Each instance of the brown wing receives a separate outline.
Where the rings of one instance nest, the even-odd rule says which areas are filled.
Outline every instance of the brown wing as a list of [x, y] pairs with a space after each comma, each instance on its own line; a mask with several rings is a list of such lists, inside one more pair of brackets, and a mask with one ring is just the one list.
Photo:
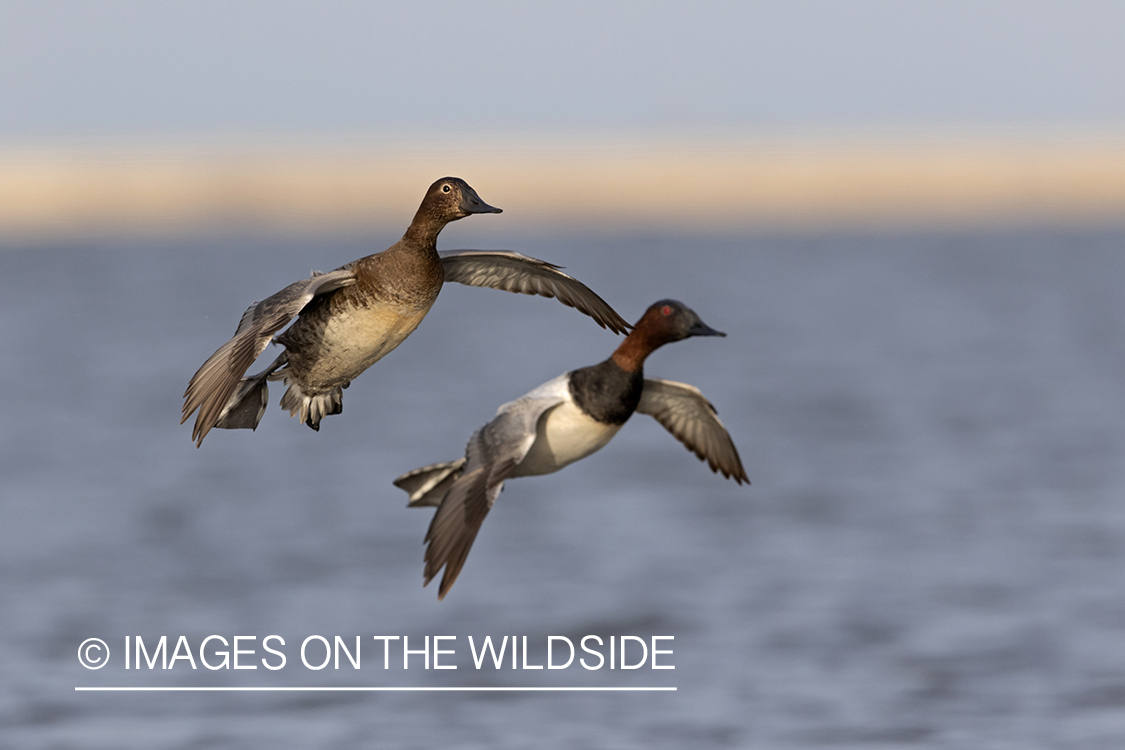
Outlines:
[[459, 250], [440, 253], [446, 282], [455, 282], [478, 287], [489, 287], [511, 292], [557, 298], [563, 304], [574, 308], [591, 317], [601, 326], [620, 334], [632, 328], [611, 306], [584, 284], [559, 270], [559, 266], [511, 251], [499, 250]]
[[672, 381], [653, 379], [646, 379], [639, 404], [635, 411], [651, 415], [675, 437], [702, 460], [706, 460], [713, 471], [720, 472], [727, 478], [732, 478], [738, 483], [749, 482], [731, 437], [718, 417], [714, 406], [693, 386]]
[[328, 273], [318, 274], [290, 285], [273, 295], [251, 305], [243, 314], [233, 337], [219, 348], [199, 369], [191, 379], [184, 394], [181, 424], [187, 420], [195, 410], [200, 410], [191, 436], [198, 446], [215, 424], [246, 371], [268, 344], [272, 336], [287, 325], [316, 296], [331, 292], [354, 283], [356, 277], [350, 267], [346, 267]]

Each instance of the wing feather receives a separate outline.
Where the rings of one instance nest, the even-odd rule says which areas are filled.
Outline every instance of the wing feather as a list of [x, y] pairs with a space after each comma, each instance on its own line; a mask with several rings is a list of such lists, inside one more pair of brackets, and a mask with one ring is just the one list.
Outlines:
[[732, 478], [738, 483], [749, 482], [732, 439], [717, 415], [717, 411], [698, 389], [688, 384], [656, 379], [646, 379], [639, 404], [635, 411], [651, 415], [664, 427], [699, 458], [707, 461], [713, 471], [722, 473], [724, 477]]
[[316, 273], [311, 277], [291, 284], [273, 295], [249, 306], [243, 314], [233, 337], [212, 354], [191, 379], [184, 394], [181, 425], [198, 409], [198, 414], [191, 437], [199, 444], [220, 418], [222, 411], [248, 368], [267, 346], [273, 335], [286, 326], [314, 297], [335, 291], [356, 282], [354, 272], [349, 266], [327, 273]]
[[633, 327], [599, 296], [584, 284], [561, 271], [559, 266], [512, 251], [498, 250], [459, 250], [440, 253], [446, 280], [473, 286], [494, 288], [510, 292], [556, 298], [563, 304], [574, 308], [591, 317], [601, 326], [617, 333], [626, 333]]
[[536, 439], [536, 429], [539, 418], [562, 401], [562, 397], [535, 398], [530, 395], [504, 405], [494, 419], [474, 433], [468, 444], [464, 471], [451, 486], [431, 522], [425, 538], [427, 545], [425, 555], [424, 584], [428, 584], [444, 566], [445, 570], [439, 589], [439, 600], [444, 598], [458, 577], [483, 521], [501, 491], [504, 481], [530, 450]]

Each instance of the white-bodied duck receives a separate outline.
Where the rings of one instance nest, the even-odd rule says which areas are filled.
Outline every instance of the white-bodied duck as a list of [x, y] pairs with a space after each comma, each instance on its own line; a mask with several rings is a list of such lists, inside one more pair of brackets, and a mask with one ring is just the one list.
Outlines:
[[705, 325], [696, 313], [676, 300], [662, 300], [651, 306], [610, 358], [598, 364], [572, 371], [546, 382], [517, 400], [501, 405], [494, 419], [471, 435], [464, 458], [411, 470], [393, 482], [408, 493], [410, 507], [438, 506], [426, 535], [425, 585], [445, 568], [438, 595], [443, 599], [457, 578], [484, 519], [508, 478], [553, 473], [605, 446], [635, 411], [650, 415], [713, 469], [738, 483], [749, 482], [732, 439], [709, 401], [692, 385], [643, 377], [644, 359], [662, 345], [694, 336], [725, 336]]
[[[436, 239], [447, 223], [478, 213], [501, 213], [501, 209], [487, 205], [463, 179], [447, 177], [432, 183], [404, 237], [387, 250], [354, 261], [328, 273], [315, 273], [254, 304], [244, 312], [232, 339], [219, 348], [196, 372], [185, 391], [181, 424], [199, 409], [191, 437], [199, 445], [212, 428], [256, 428], [268, 402], [267, 380], [284, 380], [288, 388], [280, 404], [316, 431], [322, 418], [342, 411], [342, 391], [354, 378], [398, 346], [414, 331], [434, 303], [445, 281], [551, 297], [592, 317], [600, 325], [622, 334], [630, 327], [605, 301], [579, 281], [561, 272], [558, 266], [513, 252], [500, 250], [471, 250], [437, 253]], [[298, 320], [273, 340], [286, 348], [263, 372], [247, 377], [243, 375], [277, 333], [296, 316]]]

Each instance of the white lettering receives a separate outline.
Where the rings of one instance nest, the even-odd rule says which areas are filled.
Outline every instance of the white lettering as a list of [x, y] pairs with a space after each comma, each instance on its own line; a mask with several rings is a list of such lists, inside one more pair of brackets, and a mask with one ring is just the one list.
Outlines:
[[360, 651], [361, 646], [360, 641], [360, 636], [355, 636], [355, 656], [354, 658], [341, 637], [337, 635], [334, 638], [335, 647], [334, 652], [334, 668], [339, 670], [339, 657], [342, 650], [352, 665], [354, 669], [359, 669], [361, 656]]
[[475, 668], [480, 669], [486, 654], [486, 649], [490, 653], [494, 664], [494, 668], [499, 669], [502, 662], [508, 641], [508, 636], [504, 636], [500, 648], [499, 654], [495, 651], [491, 636], [486, 636], [478, 656], [473, 637], [469, 636], [469, 641]]
[[657, 640], [673, 640], [675, 636], [652, 636], [652, 651], [651, 649], [652, 658], [651, 669], [675, 669], [675, 665], [657, 665], [657, 654], [672, 654], [672, 649], [664, 650], [657, 650]]
[[595, 635], [587, 635], [581, 639], [580, 646], [583, 651], [598, 657], [598, 662], [596, 666], [591, 666], [587, 664], [584, 657], [580, 659], [580, 663], [586, 670], [596, 670], [601, 669], [604, 665], [605, 659], [602, 653], [589, 648], [586, 644], [588, 640], [593, 639], [597, 641], [598, 646], [602, 646], [603, 642], [602, 637]]
[[222, 657], [223, 661], [217, 665], [213, 665], [207, 660], [205, 650], [209, 642], [213, 640], [219, 640], [225, 648], [229, 645], [224, 637], [216, 635], [212, 635], [205, 638], [200, 647], [200, 660], [207, 669], [212, 670], [225, 669], [229, 668], [229, 652], [225, 651], [216, 651], [215, 654]]
[[[191, 649], [190, 645], [187, 640], [186, 636], [181, 635], [178, 639], [169, 662], [169, 668], [174, 667], [176, 661], [180, 659], [186, 660], [190, 663], [193, 670], [197, 668]], [[181, 655], [181, 650], [184, 652]]]
[[[564, 669], [570, 666], [574, 659], [575, 655], [575, 650], [573, 644], [568, 637], [561, 636], [548, 636], [547, 655], [548, 669]], [[553, 664], [552, 655], [552, 648], [555, 641], [561, 641], [565, 642], [569, 650], [569, 656], [565, 664], [557, 665]]]
[[456, 649], [443, 650], [439, 648], [440, 641], [445, 640], [455, 640], [457, 636], [434, 636], [434, 669], [457, 669], [457, 665], [452, 664], [442, 665], [438, 663], [441, 654], [454, 654]]
[[262, 645], [265, 651], [280, 657], [280, 663], [275, 666], [267, 662], [265, 657], [261, 659], [262, 664], [268, 669], [276, 671], [281, 669], [285, 666], [286, 660], [285, 654], [281, 651], [270, 648], [269, 643], [272, 639], [278, 640], [281, 646], [285, 646], [285, 641], [281, 636], [275, 635], [269, 635], [264, 638]]
[[[332, 649], [327, 639], [319, 635], [313, 635], [305, 638], [301, 646], [301, 660], [305, 667], [312, 670], [320, 670], [326, 667], [332, 658]], [[310, 641], [318, 641], [323, 644], [325, 650], [325, 654], [323, 662], [316, 666], [309, 663], [306, 657], [306, 649]]]
[[[625, 636], [620, 636], [620, 658], [619, 663], [621, 669], [637, 669], [643, 666], [647, 660], [648, 656], [648, 649], [645, 642], [642, 638], [635, 636], [627, 635]], [[626, 663], [626, 657], [625, 644], [627, 639], [638, 643], [642, 649], [642, 655], [639, 662], [631, 665]]]

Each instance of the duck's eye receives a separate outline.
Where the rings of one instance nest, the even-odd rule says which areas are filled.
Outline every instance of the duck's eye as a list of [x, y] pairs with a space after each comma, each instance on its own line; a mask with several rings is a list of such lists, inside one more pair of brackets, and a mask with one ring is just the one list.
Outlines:
[[448, 184], [444, 184], [442, 187], [442, 192], [447, 193], [451, 192], [451, 186]]
[[672, 307], [666, 305], [661, 308], [661, 314], [665, 316], [669, 316], [672, 312]]

